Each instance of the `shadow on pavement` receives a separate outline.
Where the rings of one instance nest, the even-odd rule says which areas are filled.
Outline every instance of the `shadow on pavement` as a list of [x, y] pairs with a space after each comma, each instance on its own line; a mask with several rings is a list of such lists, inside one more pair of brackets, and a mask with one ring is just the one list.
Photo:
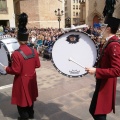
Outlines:
[[[11, 104], [11, 96], [8, 96], [4, 94], [0, 93], [0, 111], [2, 112], [3, 116], [4, 117], [8, 117], [12, 119], [16, 119], [18, 116], [17, 110], [16, 106]], [[0, 114], [0, 116], [1, 116], [1, 115]]]
[[120, 91], [117, 90], [116, 95], [116, 105], [120, 106]]
[[62, 105], [54, 103], [48, 103], [46, 104], [42, 102], [37, 101], [35, 104], [35, 109], [38, 110], [34, 112], [37, 112], [34, 114], [37, 114], [36, 117], [38, 119], [44, 120], [44, 118], [45, 117], [47, 118], [45, 120], [81, 120], [83, 119], [80, 119], [66, 112], [61, 110], [60, 107], [62, 107]]
[[[60, 104], [52, 103], [48, 103], [46, 104], [42, 102], [38, 101], [36, 101], [34, 106], [35, 114], [35, 120], [83, 120], [81, 119], [80, 119], [66, 112], [61, 110], [60, 108], [61, 106]], [[0, 114], [0, 118], [5, 117], [7, 117], [11, 119], [17, 119], [18, 115], [19, 116], [16, 105], [12, 105], [11, 102], [11, 96], [8, 96], [2, 93], [0, 93], [0, 110], [2, 114]]]
[[0, 75], [0, 86], [8, 85], [13, 83], [14, 76], [12, 75], [6, 74], [8, 75]]

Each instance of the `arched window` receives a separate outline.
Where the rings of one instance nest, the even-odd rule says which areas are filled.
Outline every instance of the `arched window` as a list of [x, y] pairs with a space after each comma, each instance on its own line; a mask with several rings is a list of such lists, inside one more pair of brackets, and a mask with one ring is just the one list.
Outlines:
[[0, 11], [6, 11], [7, 9], [7, 1], [5, 0], [0, 0]]

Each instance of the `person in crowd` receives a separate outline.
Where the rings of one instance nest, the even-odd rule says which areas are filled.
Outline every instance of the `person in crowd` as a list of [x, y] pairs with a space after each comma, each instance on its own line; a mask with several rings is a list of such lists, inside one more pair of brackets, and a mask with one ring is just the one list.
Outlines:
[[50, 54], [49, 51], [50, 53], [51, 42], [52, 44], [51, 37], [50, 36], [46, 38], [48, 39], [42, 43], [44, 43], [44, 47], [43, 56], [45, 58], [49, 58]]
[[1, 24], [0, 27], [0, 32], [4, 32], [3, 26]]
[[33, 47], [36, 40], [36, 34], [34, 32], [31, 36], [31, 45], [32, 43]]
[[51, 46], [52, 48], [55, 42], [56, 42], [56, 38], [53, 36], [51, 39], [50, 47]]
[[86, 33], [91, 35], [92, 33], [92, 27], [91, 26], [87, 29]]
[[56, 40], [55, 37], [52, 37], [50, 43], [49, 43], [47, 51], [49, 55], [49, 59], [51, 59], [52, 55], [52, 49], [54, 44]]
[[99, 36], [99, 32], [98, 32], [97, 28], [94, 28], [92, 32], [93, 35], [95, 36]]
[[34, 119], [34, 102], [38, 96], [38, 90], [37, 86], [36, 73], [35, 69], [40, 67], [40, 61], [36, 50], [27, 46], [28, 35], [26, 27], [25, 27], [27, 23], [27, 19], [28, 17], [26, 13], [22, 13], [19, 17], [19, 28], [17, 36], [18, 41], [20, 45], [19, 49], [13, 52], [11, 56], [11, 61], [12, 59], [11, 66], [5, 66], [4, 68], [8, 74], [10, 74], [15, 75], [13, 85], [12, 92], [12, 96], [11, 103], [17, 105], [18, 112], [20, 116], [19, 118], [18, 116], [18, 120], [25, 120]]
[[115, 107], [116, 91], [117, 77], [120, 76], [120, 45], [117, 35], [116, 37], [116, 33], [118, 29], [120, 24], [120, 20], [116, 18], [107, 16], [105, 20], [105, 24], [107, 24], [107, 27], [102, 27], [102, 31], [104, 31], [104, 33], [103, 37], [107, 38], [106, 39], [106, 43], [103, 47], [101, 53], [97, 68], [90, 68], [86, 67], [86, 70], [89, 74], [94, 75], [95, 75], [96, 79], [96, 85], [95, 90], [91, 103], [90, 108], [89, 110], [94, 119], [95, 120], [106, 120], [107, 116], [107, 114], [111, 112], [113, 110], [114, 114], [115, 112]]

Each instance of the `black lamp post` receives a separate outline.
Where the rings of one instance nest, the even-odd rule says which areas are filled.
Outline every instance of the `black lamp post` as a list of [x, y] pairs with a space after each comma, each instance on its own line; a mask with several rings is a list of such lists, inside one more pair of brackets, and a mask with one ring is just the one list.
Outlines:
[[70, 17], [68, 17], [64, 20], [66, 20], [66, 26], [69, 27], [71, 26], [70, 20], [71, 21]]
[[59, 9], [54, 11], [56, 16], [58, 16], [59, 28], [59, 32], [60, 30], [60, 25], [61, 17], [63, 14], [63, 10], [59, 11], [61, 10], [58, 8]]

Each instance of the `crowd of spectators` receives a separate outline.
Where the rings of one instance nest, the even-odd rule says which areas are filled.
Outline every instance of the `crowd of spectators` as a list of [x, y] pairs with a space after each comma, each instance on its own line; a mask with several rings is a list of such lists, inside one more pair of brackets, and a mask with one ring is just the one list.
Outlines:
[[[51, 28], [41, 28], [39, 29], [35, 27], [31, 29], [28, 29], [29, 34], [28, 45], [28, 46], [36, 48], [38, 52], [42, 57], [47, 57], [45, 58], [51, 59], [51, 56], [52, 48], [55, 42], [61, 34], [65, 33], [67, 31], [60, 30], [56, 28], [57, 29]], [[85, 32], [91, 36], [91, 38], [95, 43], [96, 44], [100, 45], [104, 43], [105, 41], [105, 40], [100, 38], [101, 29], [99, 28], [94, 28], [90, 26], [91, 27], [86, 27], [78, 30], [84, 32]], [[5, 37], [6, 36], [15, 37], [17, 36], [17, 30], [14, 28], [4, 27], [0, 26], [0, 33], [3, 33]]]

